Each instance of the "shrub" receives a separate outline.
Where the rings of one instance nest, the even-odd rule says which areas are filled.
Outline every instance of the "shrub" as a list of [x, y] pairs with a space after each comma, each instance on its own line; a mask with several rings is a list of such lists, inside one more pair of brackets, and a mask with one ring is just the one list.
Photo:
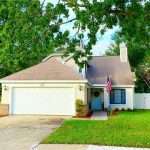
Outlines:
[[125, 108], [122, 108], [121, 111], [125, 111]]
[[126, 109], [129, 111], [134, 111], [130, 108]]
[[78, 99], [76, 101], [76, 116], [81, 117], [86, 117], [88, 114], [88, 106], [85, 104], [84, 103], [82, 100]]
[[118, 112], [119, 110], [119, 108], [115, 108], [114, 112], [115, 111]]

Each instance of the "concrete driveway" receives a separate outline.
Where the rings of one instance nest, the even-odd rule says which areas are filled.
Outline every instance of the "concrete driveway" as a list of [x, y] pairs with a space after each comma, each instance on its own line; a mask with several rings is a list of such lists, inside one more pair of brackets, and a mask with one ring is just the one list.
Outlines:
[[55, 129], [60, 126], [63, 120], [63, 118], [54, 117], [46, 116], [10, 116], [8, 117], [4, 117], [0, 118], [0, 150], [30, 150], [32, 146], [33, 145], [38, 143], [45, 137]]

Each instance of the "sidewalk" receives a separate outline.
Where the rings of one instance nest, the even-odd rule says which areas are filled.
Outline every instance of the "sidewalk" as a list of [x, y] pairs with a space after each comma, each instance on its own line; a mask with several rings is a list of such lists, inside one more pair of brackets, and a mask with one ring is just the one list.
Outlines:
[[39, 145], [37, 150], [87, 150], [88, 146], [89, 145], [85, 145], [73, 144], [41, 144]]
[[39, 145], [37, 150], [150, 150], [150, 148], [136, 148], [122, 147], [108, 146], [104, 146], [88, 145], [72, 144], [42, 144], [40, 145]]
[[129, 147], [131, 148], [127, 147], [123, 147], [109, 146], [101, 146], [89, 145], [87, 149], [85, 150], [150, 150], [149, 148], [133, 148]]

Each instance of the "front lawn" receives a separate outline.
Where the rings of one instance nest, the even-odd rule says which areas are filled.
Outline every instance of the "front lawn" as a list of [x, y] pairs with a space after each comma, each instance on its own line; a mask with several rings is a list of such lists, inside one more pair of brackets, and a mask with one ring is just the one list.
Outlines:
[[49, 135], [46, 139], [44, 139], [42, 143], [46, 144], [50, 143], [79, 144], [88, 144], [109, 145], [119, 146], [142, 147], [150, 147], [150, 111], [146, 111], [142, 110], [144, 111], [123, 112], [122, 112], [106, 121], [102, 121], [80, 120], [66, 120], [63, 125], [59, 128], [53, 133]]

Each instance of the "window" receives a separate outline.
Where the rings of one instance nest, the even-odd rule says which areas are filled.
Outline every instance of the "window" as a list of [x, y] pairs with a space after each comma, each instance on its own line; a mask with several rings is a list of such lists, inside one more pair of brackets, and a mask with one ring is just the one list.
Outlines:
[[126, 104], [126, 93], [125, 89], [113, 89], [110, 94], [110, 104]]

